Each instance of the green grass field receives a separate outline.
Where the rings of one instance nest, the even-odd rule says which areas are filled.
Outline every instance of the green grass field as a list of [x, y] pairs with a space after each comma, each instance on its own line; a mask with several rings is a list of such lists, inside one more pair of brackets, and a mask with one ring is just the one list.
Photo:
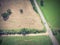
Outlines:
[[54, 29], [59, 29], [60, 27], [60, 1], [58, 0], [44, 0], [44, 6], [40, 6], [40, 0], [37, 0], [38, 3], [44, 15], [44, 16], [46, 19], [50, 27]]
[[50, 36], [30, 36], [32, 37], [27, 36], [19, 37], [21, 36], [13, 37], [15, 36], [11, 36], [9, 37], [0, 37], [1, 40], [2, 38], [2, 42], [1, 45], [52, 45], [52, 43], [49, 37]]

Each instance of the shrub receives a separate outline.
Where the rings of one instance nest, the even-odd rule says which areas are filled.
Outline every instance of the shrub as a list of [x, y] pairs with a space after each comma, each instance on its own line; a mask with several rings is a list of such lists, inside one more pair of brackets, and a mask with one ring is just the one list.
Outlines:
[[35, 5], [33, 0], [30, 0], [30, 1], [32, 5], [34, 10], [38, 13]]
[[31, 29], [30, 32], [31, 33], [39, 33], [39, 31], [35, 29]]
[[22, 30], [18, 33], [20, 34], [24, 34], [23, 35], [28, 34], [35, 33], [33, 34], [40, 33], [44, 33], [45, 31], [46, 30], [41, 30], [41, 31], [34, 29], [30, 29], [25, 28], [21, 29]]
[[60, 32], [60, 30], [54, 29], [52, 29], [53, 35], [58, 35]]
[[6, 13], [3, 13], [1, 16], [4, 18], [5, 18], [10, 14]]
[[42, 6], [44, 6], [44, 1], [42, 0], [40, 2], [41, 7]]
[[13, 30], [6, 30], [5, 29], [4, 34], [16, 34], [17, 32]]
[[40, 30], [42, 31], [34, 29], [22, 28], [24, 29], [20, 29], [20, 31], [10, 30], [0, 30], [0, 34], [7, 34], [5, 35], [12, 34], [23, 34], [24, 35], [34, 33], [34, 34], [38, 33], [42, 33], [46, 31], [44, 30]]
[[5, 21], [9, 18], [9, 13], [4, 13], [1, 15]]
[[53, 34], [53, 35], [57, 35], [57, 31], [56, 30], [52, 30]]
[[43, 33], [47, 31], [43, 30], [37, 30], [35, 29], [30, 31], [33, 33]]
[[1, 45], [2, 41], [2, 39], [0, 39], [0, 45]]
[[3, 18], [5, 22], [9, 17], [9, 15], [12, 13], [10, 9], [8, 9], [7, 12], [1, 14], [1, 15]]
[[20, 9], [20, 13], [23, 13], [23, 9]]
[[24, 29], [21, 29], [20, 34], [21, 34], [25, 35], [29, 33], [29, 32], [26, 28], [22, 28]]
[[10, 8], [9, 10], [8, 8], [7, 13], [10, 15], [12, 13]]
[[0, 30], [0, 35], [4, 34], [3, 30]]
[[57, 31], [60, 33], [60, 30]]

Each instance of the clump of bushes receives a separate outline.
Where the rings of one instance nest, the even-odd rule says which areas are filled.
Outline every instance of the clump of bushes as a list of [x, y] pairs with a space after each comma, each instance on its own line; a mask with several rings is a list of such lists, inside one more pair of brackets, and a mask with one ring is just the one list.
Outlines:
[[38, 13], [35, 5], [33, 0], [30, 0], [31, 4], [32, 4], [33, 8], [35, 11], [36, 12]]
[[17, 34], [17, 32], [13, 30], [0, 30], [0, 35], [6, 34], [4, 35], [13, 34]]
[[20, 9], [20, 13], [23, 13], [23, 9]]
[[60, 30], [57, 31], [60, 33]]
[[60, 35], [60, 30], [53, 29], [53, 31], [52, 29], [53, 35], [57, 35], [59, 33]]
[[25, 29], [27, 28], [22, 28], [24, 29], [21, 29], [20, 34], [21, 34], [25, 35], [30, 33], [29, 30]]
[[22, 28], [24, 29], [20, 29], [20, 31], [10, 30], [0, 30], [0, 34], [2, 35], [3, 34], [9, 35], [7, 34], [24, 34], [22, 35], [30, 34], [34, 33], [34, 34], [38, 33], [42, 33], [47, 32], [45, 30], [41, 30], [41, 31], [34, 29]]
[[55, 30], [51, 31], [53, 32], [53, 35], [57, 35], [57, 31]]
[[0, 36], [0, 45], [2, 44], [2, 38]]
[[4, 20], [5, 21], [9, 18], [8, 13], [4, 13], [0, 16], [2, 16]]
[[1, 15], [3, 18], [5, 22], [9, 17], [12, 12], [11, 13], [11, 9], [8, 9], [7, 12], [2, 13]]
[[8, 8], [7, 13], [10, 15], [12, 13], [10, 8], [9, 10]]
[[41, 30], [41, 31], [34, 29], [30, 29], [24, 28], [20, 30], [19, 34], [24, 34], [22, 35], [30, 34], [35, 33], [33, 34], [40, 33], [44, 33], [45, 31], [46, 30]]
[[40, 0], [40, 5], [43, 6], [44, 6], [44, 0]]

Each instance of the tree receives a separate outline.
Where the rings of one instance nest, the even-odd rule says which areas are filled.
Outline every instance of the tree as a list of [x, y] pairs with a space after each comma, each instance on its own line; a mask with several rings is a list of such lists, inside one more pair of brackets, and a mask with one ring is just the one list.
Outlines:
[[8, 8], [7, 13], [10, 15], [12, 13], [10, 8], [9, 10]]
[[24, 36], [29, 33], [28, 29], [24, 28], [19, 32], [24, 35]]
[[4, 13], [1, 15], [3, 18], [5, 22], [9, 17], [8, 15], [10, 14], [7, 13]]
[[44, 6], [44, 0], [41, 0], [40, 3], [41, 6]]
[[12, 13], [10, 9], [8, 9], [7, 12], [2, 13], [1, 15], [3, 18], [5, 22], [9, 17], [11, 13]]
[[23, 13], [23, 9], [20, 9], [20, 12]]

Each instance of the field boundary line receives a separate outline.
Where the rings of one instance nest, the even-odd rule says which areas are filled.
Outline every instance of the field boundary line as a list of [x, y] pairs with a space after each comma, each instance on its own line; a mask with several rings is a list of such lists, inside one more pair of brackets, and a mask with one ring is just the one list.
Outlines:
[[0, 36], [39, 36], [44, 35], [48, 36], [48, 32], [44, 33], [40, 33], [34, 34], [28, 34], [24, 35], [20, 34], [14, 34], [2, 35]]

